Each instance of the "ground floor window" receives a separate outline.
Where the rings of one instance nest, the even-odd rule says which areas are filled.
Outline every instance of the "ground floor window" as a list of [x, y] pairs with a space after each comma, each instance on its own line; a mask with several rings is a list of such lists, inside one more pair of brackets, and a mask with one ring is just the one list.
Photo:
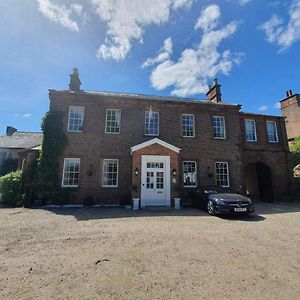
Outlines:
[[62, 183], [62, 187], [77, 187], [79, 182], [80, 161], [80, 159], [78, 158], [65, 158], [64, 161], [63, 176]]
[[104, 159], [103, 162], [103, 167], [102, 186], [105, 187], [117, 187], [118, 185], [118, 160], [116, 159]]
[[197, 177], [196, 166], [196, 162], [194, 161], [184, 161], [183, 164], [183, 179], [184, 187], [196, 187], [197, 185]]
[[223, 187], [228, 187], [230, 186], [229, 181], [229, 174], [228, 163], [226, 162], [216, 162], [215, 164], [216, 182], [217, 185]]

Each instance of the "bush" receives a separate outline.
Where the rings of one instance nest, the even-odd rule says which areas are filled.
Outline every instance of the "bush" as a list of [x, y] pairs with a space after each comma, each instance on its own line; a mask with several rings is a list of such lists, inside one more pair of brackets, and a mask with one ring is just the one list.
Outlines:
[[5, 206], [14, 207], [23, 206], [23, 198], [24, 198], [22, 194], [22, 172], [20, 171], [15, 171], [17, 172], [12, 172], [4, 176], [0, 177], [0, 203]]

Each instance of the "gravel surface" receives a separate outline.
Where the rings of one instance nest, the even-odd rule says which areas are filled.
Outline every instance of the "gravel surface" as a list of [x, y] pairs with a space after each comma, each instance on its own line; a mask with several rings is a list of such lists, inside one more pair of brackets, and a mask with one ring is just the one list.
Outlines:
[[134, 211], [121, 208], [96, 208], [0, 209], [0, 299], [300, 299], [300, 204], [258, 204], [257, 214], [249, 217], [212, 217], [202, 211], [194, 209], [183, 209], [179, 211], [171, 209], [151, 209], [140, 211]]

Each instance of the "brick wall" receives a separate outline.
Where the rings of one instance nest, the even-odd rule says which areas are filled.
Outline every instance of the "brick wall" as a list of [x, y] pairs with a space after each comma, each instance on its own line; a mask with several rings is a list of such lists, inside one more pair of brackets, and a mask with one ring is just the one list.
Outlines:
[[[239, 106], [218, 104], [205, 102], [193, 103], [154, 100], [142, 98], [130, 98], [118, 96], [86, 93], [62, 92], [51, 90], [50, 95], [50, 108], [65, 112], [64, 125], [67, 130], [69, 105], [85, 106], [85, 115], [82, 132], [66, 132], [69, 142], [63, 157], [77, 158], [81, 158], [80, 179], [80, 184], [78, 188], [74, 189], [72, 202], [81, 201], [86, 195], [91, 194], [97, 202], [113, 204], [131, 195], [130, 188], [132, 184], [132, 156], [130, 152], [131, 147], [153, 138], [144, 134], [145, 111], [151, 106], [153, 111], [158, 111], [160, 115], [160, 133], [158, 138], [175, 146], [181, 148], [179, 159], [179, 181], [182, 180], [182, 160], [195, 160], [197, 164], [198, 185], [215, 185], [215, 177], [208, 177], [208, 167], [214, 173], [214, 162], [219, 161], [225, 161], [229, 162], [231, 189], [240, 193], [243, 189], [243, 151], [243, 128]], [[117, 188], [105, 188], [101, 187], [103, 159], [119, 159], [119, 184]], [[105, 134], [105, 117], [107, 108], [121, 109], [121, 134]], [[195, 138], [190, 138], [181, 137], [181, 115], [183, 114], [195, 114]], [[212, 121], [213, 115], [225, 117], [226, 129], [226, 140], [214, 140]], [[259, 151], [267, 148], [271, 151], [285, 151], [284, 135], [282, 135], [282, 142], [279, 146], [269, 145], [262, 140], [260, 145], [253, 146]], [[63, 158], [60, 163], [61, 177], [63, 166]], [[87, 172], [92, 168], [92, 175], [88, 176]]]

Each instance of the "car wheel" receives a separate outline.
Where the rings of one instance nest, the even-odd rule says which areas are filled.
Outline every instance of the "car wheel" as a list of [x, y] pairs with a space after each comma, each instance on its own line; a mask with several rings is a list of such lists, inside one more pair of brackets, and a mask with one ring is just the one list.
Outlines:
[[214, 205], [212, 201], [210, 199], [207, 204], [207, 210], [210, 215], [214, 215], [215, 214], [214, 211]]

